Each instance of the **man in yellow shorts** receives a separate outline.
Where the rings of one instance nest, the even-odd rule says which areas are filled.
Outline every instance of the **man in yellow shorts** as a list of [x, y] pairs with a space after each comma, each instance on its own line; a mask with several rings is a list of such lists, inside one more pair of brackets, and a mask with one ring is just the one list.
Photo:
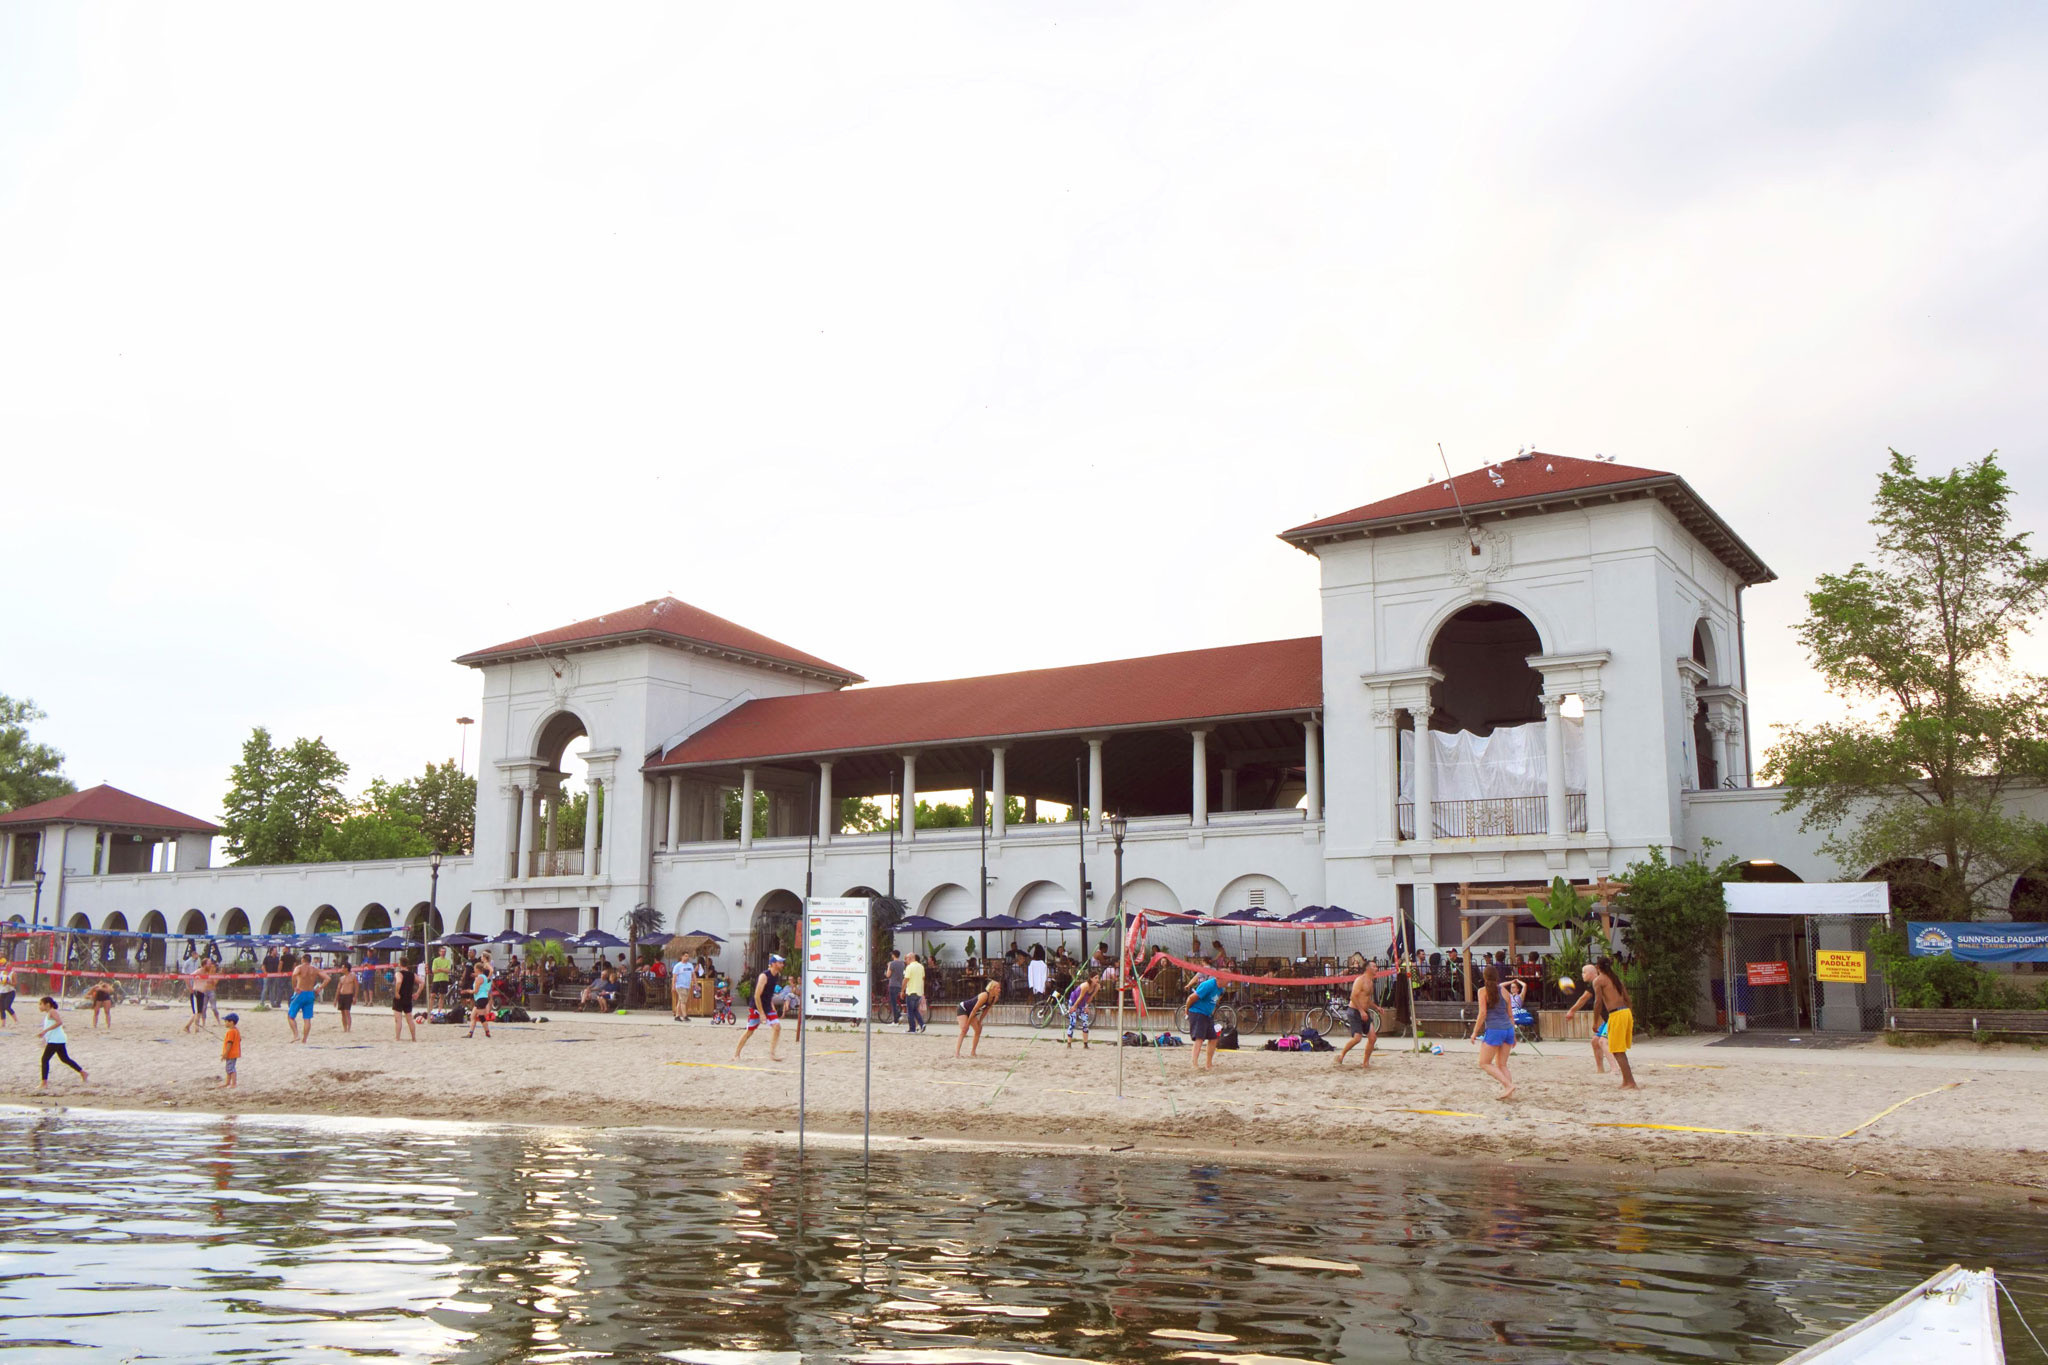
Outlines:
[[1605, 1033], [1606, 1049], [1616, 1062], [1622, 1079], [1620, 1088], [1637, 1089], [1627, 1055], [1632, 1045], [1633, 1021], [1631, 1002], [1610, 958], [1603, 958], [1591, 965], [1592, 978], [1589, 984], [1605, 1017]]

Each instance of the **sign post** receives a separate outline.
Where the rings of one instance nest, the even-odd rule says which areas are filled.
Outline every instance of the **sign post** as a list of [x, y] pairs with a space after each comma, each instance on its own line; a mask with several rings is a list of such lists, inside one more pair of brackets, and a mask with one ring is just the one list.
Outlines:
[[[812, 1017], [871, 1020], [870, 987], [870, 903], [867, 897], [848, 898], [813, 898], [806, 902], [802, 950], [802, 1010], [806, 1022]], [[871, 1105], [864, 1094], [863, 1117], [863, 1154], [867, 1157]], [[803, 1122], [800, 1082], [800, 1132]], [[800, 1072], [805, 1054], [800, 1046]], [[871, 1029], [867, 1043], [871, 1050]]]

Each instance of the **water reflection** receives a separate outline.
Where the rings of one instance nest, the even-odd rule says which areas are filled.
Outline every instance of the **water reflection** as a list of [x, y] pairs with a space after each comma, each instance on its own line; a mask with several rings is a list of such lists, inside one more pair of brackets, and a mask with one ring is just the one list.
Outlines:
[[[863, 1182], [858, 1157], [692, 1146], [659, 1136], [73, 1114], [0, 1116], [0, 1178], [18, 1193], [0, 1208], [0, 1344], [39, 1346], [38, 1359], [301, 1360], [316, 1355], [447, 1361], [690, 1360], [702, 1365], [769, 1365], [823, 1357], [927, 1365], [988, 1361], [1176, 1359], [1230, 1362], [1772, 1360], [1859, 1315], [1948, 1260], [1997, 1264], [2036, 1319], [2048, 1319], [2040, 1218], [1731, 1188], [1617, 1186], [1504, 1168], [1265, 1170], [1217, 1164], [927, 1152], [878, 1156]], [[2010, 1358], [2028, 1360], [2015, 1327]]]

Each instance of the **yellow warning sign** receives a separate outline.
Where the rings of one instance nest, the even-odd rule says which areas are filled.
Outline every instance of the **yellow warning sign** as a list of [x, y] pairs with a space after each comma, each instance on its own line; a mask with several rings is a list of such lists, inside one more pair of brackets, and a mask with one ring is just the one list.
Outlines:
[[1817, 980], [1825, 982], [1864, 984], [1866, 980], [1866, 954], [1860, 951], [1822, 949], [1816, 952], [1815, 967]]

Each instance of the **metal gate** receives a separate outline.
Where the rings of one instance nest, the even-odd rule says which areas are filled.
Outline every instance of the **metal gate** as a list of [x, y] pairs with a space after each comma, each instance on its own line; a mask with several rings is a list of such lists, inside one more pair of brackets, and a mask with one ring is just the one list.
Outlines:
[[1869, 936], [1880, 921], [1880, 916], [1837, 916], [1815, 917], [1730, 915], [1724, 941], [1731, 1031], [1858, 1033], [1882, 1028], [1885, 995], [1882, 977], [1869, 950]]

